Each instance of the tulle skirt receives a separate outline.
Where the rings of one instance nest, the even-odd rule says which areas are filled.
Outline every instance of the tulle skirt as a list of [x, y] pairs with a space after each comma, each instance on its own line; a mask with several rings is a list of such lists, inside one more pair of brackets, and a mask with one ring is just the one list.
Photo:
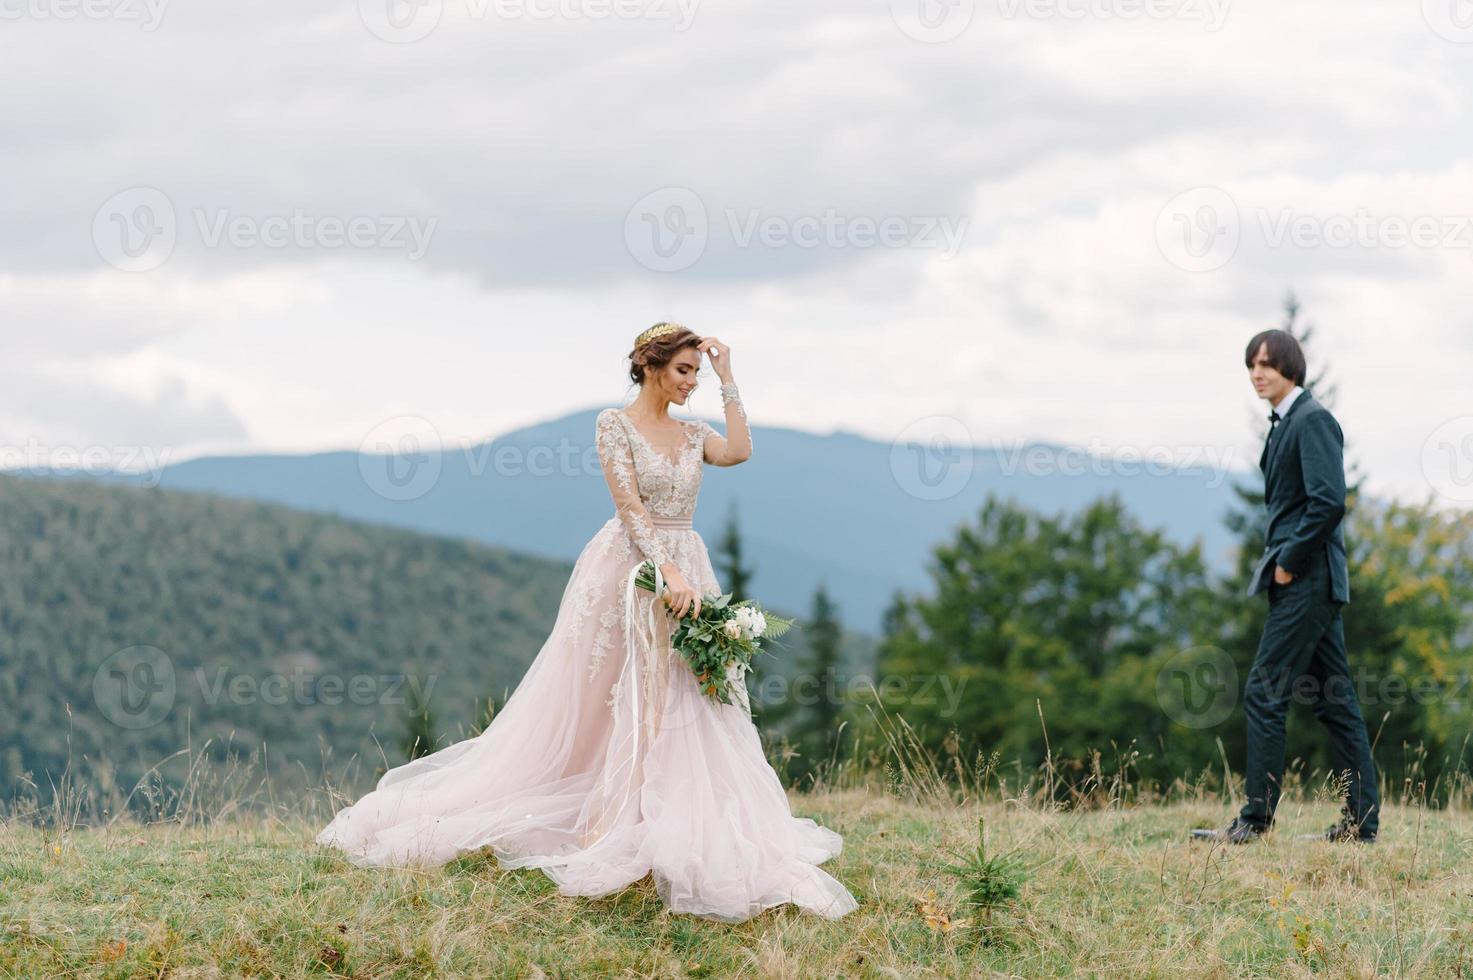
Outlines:
[[[566, 895], [600, 896], [615, 892], [649, 875], [670, 910], [736, 923], [784, 902], [832, 919], [857, 907], [848, 889], [817, 865], [841, 853], [841, 837], [810, 819], [794, 817], [780, 780], [765, 758], [755, 725], [744, 706], [717, 703], [702, 695], [688, 666], [670, 649], [667, 609], [647, 591], [629, 589], [629, 574], [642, 560], [617, 517], [605, 524], [582, 550], [566, 586], [553, 629], [519, 686], [481, 734], [387, 771], [372, 791], [338, 813], [315, 840], [340, 849], [358, 866], [436, 866], [465, 853], [489, 847], [504, 867], [540, 867]], [[688, 581], [703, 594], [721, 592], [704, 543], [686, 519], [655, 519], [656, 533]]]

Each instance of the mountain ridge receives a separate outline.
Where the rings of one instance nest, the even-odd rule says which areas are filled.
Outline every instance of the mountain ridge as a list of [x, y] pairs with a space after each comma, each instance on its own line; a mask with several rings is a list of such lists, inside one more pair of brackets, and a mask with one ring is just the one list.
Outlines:
[[[770, 603], [801, 608], [820, 582], [828, 586], [848, 627], [877, 634], [895, 590], [924, 590], [929, 550], [977, 512], [989, 494], [1012, 497], [1045, 512], [1074, 511], [1105, 494], [1118, 492], [1129, 509], [1179, 543], [1202, 542], [1210, 565], [1227, 570], [1233, 541], [1220, 519], [1232, 502], [1232, 481], [1250, 474], [1191, 466], [1172, 468], [1170, 477], [1127, 473], [1123, 465], [1104, 461], [1104, 474], [1053, 472], [1070, 448], [1037, 441], [997, 449], [886, 443], [841, 428], [822, 435], [783, 427], [753, 425], [753, 459], [738, 467], [706, 469], [693, 523], [708, 545], [717, 538], [732, 506], [738, 508], [748, 558], [755, 566], [752, 591]], [[605, 406], [584, 409], [510, 431], [467, 447], [420, 450], [418, 464], [436, 470], [422, 491], [395, 483], [424, 477], [405, 466], [411, 456], [340, 450], [313, 453], [205, 456], [169, 465], [156, 478], [161, 489], [210, 492], [486, 543], [545, 558], [570, 561], [613, 510], [593, 449], [594, 419]], [[967, 470], [954, 492], [928, 485], [923, 469], [935, 463]], [[1029, 473], [1028, 457], [1054, 458], [1051, 472]], [[117, 474], [105, 478], [139, 483], [139, 477]], [[707, 419], [721, 431], [725, 420]]]

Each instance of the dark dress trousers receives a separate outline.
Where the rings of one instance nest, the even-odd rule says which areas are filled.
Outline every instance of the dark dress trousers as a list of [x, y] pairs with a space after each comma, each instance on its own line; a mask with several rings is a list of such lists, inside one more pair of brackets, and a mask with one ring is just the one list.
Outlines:
[[[1331, 413], [1303, 390], [1271, 432], [1261, 458], [1268, 520], [1265, 551], [1248, 586], [1249, 594], [1268, 593], [1268, 619], [1246, 684], [1244, 706], [1247, 725], [1246, 796], [1240, 819], [1266, 830], [1272, 823], [1283, 785], [1286, 716], [1292, 699], [1307, 701], [1329, 734], [1335, 775], [1347, 781], [1345, 814], [1359, 825], [1362, 836], [1374, 836], [1378, 828], [1379, 806], [1376, 773], [1347, 658], [1341, 609], [1349, 600], [1348, 567], [1342, 524], [1346, 503], [1342, 429]], [[1276, 564], [1294, 576], [1286, 586], [1273, 582]]]

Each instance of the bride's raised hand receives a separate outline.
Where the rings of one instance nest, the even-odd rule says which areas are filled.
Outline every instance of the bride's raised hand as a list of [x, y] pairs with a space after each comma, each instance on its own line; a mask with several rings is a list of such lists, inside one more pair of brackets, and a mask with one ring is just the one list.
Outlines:
[[698, 352], [706, 352], [716, 373], [723, 381], [730, 381], [732, 374], [730, 348], [716, 337], [712, 336], [703, 338], [698, 345]]

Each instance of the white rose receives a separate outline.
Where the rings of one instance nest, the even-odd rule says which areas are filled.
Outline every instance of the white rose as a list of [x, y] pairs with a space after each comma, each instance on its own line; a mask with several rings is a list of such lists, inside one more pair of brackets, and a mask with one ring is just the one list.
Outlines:
[[744, 636], [750, 639], [760, 636], [765, 632], [766, 626], [765, 616], [759, 611], [753, 607], [745, 605], [733, 607], [732, 621], [739, 623]]
[[727, 636], [734, 640], [741, 638], [743, 630], [742, 625], [735, 619], [730, 619], [724, 625], [724, 630]]

